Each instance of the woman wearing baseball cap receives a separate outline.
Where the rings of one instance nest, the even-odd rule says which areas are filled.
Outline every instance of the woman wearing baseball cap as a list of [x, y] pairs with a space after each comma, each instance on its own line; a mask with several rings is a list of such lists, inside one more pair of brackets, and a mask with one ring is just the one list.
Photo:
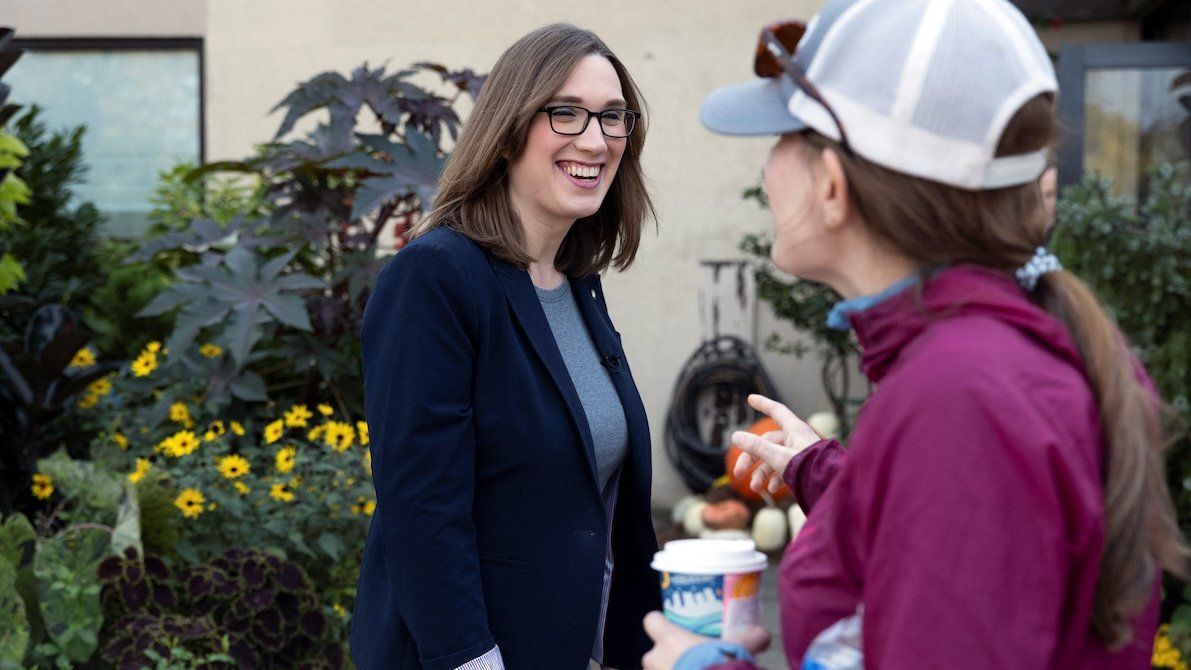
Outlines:
[[[761, 460], [754, 487], [788, 484], [809, 518], [784, 554], [780, 575], [782, 639], [791, 668], [1149, 668], [1163, 569], [1184, 576], [1187, 556], [1163, 474], [1163, 407], [1124, 338], [1088, 288], [1045, 249], [1045, 216], [1037, 183], [1055, 132], [1054, 103], [1057, 88], [1051, 62], [1025, 17], [1003, 0], [833, 0], [807, 25], [780, 22], [764, 29], [756, 60], [757, 80], [712, 92], [702, 107], [703, 123], [720, 134], [780, 136], [766, 163], [764, 181], [774, 225], [773, 262], [784, 271], [829, 285], [846, 298], [832, 310], [829, 325], [854, 331], [862, 349], [861, 368], [874, 385], [846, 448], [818, 436], [786, 407], [756, 395], [749, 401], [783, 427], [765, 436], [733, 435], [746, 454], [736, 465], [740, 472]], [[652, 612], [645, 625], [656, 645], [642, 660], [647, 669], [754, 668], [746, 646], [696, 637]]]

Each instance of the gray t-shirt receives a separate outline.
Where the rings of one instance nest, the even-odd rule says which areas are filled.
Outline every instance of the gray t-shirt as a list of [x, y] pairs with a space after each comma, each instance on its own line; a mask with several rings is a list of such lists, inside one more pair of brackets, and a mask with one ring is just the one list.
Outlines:
[[609, 482], [620, 467], [627, 451], [627, 425], [621, 402], [587, 330], [572, 293], [569, 281], [564, 280], [558, 288], [547, 290], [535, 287], [540, 301], [587, 418], [592, 437], [602, 493], [606, 492]]

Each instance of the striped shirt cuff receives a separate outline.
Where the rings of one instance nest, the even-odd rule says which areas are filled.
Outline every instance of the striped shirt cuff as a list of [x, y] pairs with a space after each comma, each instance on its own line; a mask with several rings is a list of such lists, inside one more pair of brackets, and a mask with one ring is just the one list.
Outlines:
[[506, 670], [498, 647], [494, 647], [483, 655], [459, 666], [454, 670]]

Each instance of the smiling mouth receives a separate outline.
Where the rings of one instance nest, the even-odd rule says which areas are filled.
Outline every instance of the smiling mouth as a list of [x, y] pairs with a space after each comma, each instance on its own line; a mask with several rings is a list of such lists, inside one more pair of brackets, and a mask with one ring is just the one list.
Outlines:
[[602, 170], [602, 165], [586, 165], [574, 162], [566, 161], [561, 161], [556, 163], [561, 170], [573, 178], [583, 181], [597, 181]]

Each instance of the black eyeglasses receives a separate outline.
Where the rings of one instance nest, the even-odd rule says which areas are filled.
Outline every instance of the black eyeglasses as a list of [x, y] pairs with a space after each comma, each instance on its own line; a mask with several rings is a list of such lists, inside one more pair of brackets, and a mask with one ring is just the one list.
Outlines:
[[837, 115], [805, 73], [794, 61], [794, 54], [798, 44], [806, 32], [806, 26], [802, 21], [789, 20], [771, 24], [762, 29], [757, 47], [754, 64], [754, 70], [757, 75], [764, 78], [771, 78], [786, 74], [802, 92], [820, 104], [829, 115], [836, 126], [840, 137], [840, 143], [844, 150], [851, 153], [851, 149], [844, 129]]
[[584, 133], [592, 117], [596, 117], [603, 135], [612, 138], [624, 138], [629, 136], [635, 127], [639, 112], [625, 109], [610, 109], [596, 112], [574, 105], [562, 105], [558, 106], [548, 106], [538, 110], [547, 114], [551, 128], [558, 135], [577, 136]]

